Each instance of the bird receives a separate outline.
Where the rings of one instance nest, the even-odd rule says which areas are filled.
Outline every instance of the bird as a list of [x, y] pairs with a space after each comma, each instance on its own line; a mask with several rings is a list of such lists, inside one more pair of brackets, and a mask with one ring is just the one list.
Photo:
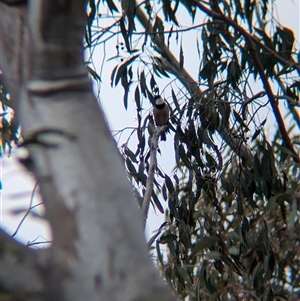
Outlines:
[[[160, 95], [156, 95], [155, 98], [155, 104], [153, 110], [153, 114], [156, 126], [164, 126], [168, 124], [169, 118], [169, 108], [167, 104], [164, 100]], [[161, 139], [162, 141], [166, 141], [166, 135], [164, 131], [161, 135]]]

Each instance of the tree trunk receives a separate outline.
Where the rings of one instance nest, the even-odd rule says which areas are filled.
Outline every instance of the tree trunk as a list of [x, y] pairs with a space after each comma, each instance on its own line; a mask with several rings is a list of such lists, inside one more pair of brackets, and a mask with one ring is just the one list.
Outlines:
[[13, 292], [41, 294], [46, 300], [123, 300], [174, 300], [174, 297], [160, 278], [150, 259], [143, 235], [140, 213], [133, 199], [132, 192], [116, 147], [102, 113], [92, 92], [92, 87], [83, 60], [83, 38], [85, 22], [85, 1], [33, 0], [27, 5], [9, 6], [0, 2], [1, 58], [0, 68], [3, 72], [22, 125], [22, 132], [25, 140], [24, 144], [29, 150], [31, 165], [39, 184], [46, 211], [46, 217], [52, 227], [53, 245], [47, 250], [32, 250], [20, 245], [2, 232], [2, 239], [0, 288]]

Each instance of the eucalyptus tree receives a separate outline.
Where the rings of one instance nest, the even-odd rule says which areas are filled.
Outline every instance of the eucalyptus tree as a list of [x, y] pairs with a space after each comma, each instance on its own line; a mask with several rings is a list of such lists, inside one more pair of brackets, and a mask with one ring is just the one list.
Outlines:
[[[275, 1], [213, 1], [124, 1], [89, 1], [85, 16], [84, 1], [30, 1], [29, 6], [21, 1], [2, 0], [0, 4], [3, 57], [0, 67], [6, 77], [4, 84], [10, 94], [21, 123], [24, 140], [21, 144], [29, 149], [31, 155], [24, 163], [34, 171], [45, 203], [46, 215], [52, 228], [54, 240], [51, 248], [42, 252], [30, 250], [18, 244], [3, 233], [4, 251], [0, 260], [5, 272], [1, 274], [1, 287], [14, 291], [42, 293], [49, 299], [63, 299], [157, 300], [171, 300], [172, 296], [165, 288], [151, 266], [142, 237], [142, 225], [125, 176], [120, 173], [122, 166], [101, 112], [96, 104], [87, 72], [100, 83], [106, 75], [82, 63], [83, 30], [86, 23], [85, 44], [90, 51], [113, 40], [116, 44], [115, 66], [110, 75], [112, 86], [123, 85], [123, 104], [126, 109], [132, 105], [128, 100], [133, 99], [136, 107], [137, 124], [135, 130], [137, 141], [135, 149], [125, 143], [119, 149], [145, 224], [150, 203], [167, 218], [147, 244], [157, 256], [157, 265], [164, 279], [180, 300], [297, 300], [299, 285], [299, 139], [299, 56], [293, 31], [277, 21], [274, 15]], [[171, 110], [167, 139], [173, 146], [174, 169], [169, 174], [157, 165], [157, 154], [162, 151], [158, 137], [165, 128], [155, 128], [150, 109], [158, 92], [166, 98]], [[186, 67], [190, 64], [199, 66], [198, 74], [194, 78]], [[13, 140], [16, 127], [13, 122], [7, 126], [11, 134], [5, 141]], [[198, 57], [185, 55], [192, 46], [198, 50]], [[187, 14], [191, 20], [184, 28], [181, 18]], [[187, 42], [186, 35], [194, 31], [196, 40]], [[178, 59], [169, 48], [177, 43]], [[20, 264], [14, 258], [24, 258]]]

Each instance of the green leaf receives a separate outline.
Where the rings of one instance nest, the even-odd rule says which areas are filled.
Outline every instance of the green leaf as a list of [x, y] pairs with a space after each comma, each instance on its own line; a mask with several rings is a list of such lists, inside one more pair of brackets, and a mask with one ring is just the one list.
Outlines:
[[154, 202], [158, 210], [163, 214], [164, 212], [164, 210], [157, 196], [154, 192], [153, 190], [152, 195], [152, 199]]
[[[139, 58], [139, 55], [135, 55], [133, 56], [128, 60], [119, 66], [118, 70], [114, 79], [115, 83], [114, 84], [116, 87], [118, 83], [125, 71], [127, 74], [127, 66], [129, 66], [138, 56]], [[115, 70], [114, 70], [112, 75], [116, 74], [115, 73]]]
[[114, 84], [114, 80], [116, 72], [118, 69], [119, 65], [116, 65], [113, 69], [111, 73], [111, 86], [112, 88]]
[[217, 165], [218, 167], [218, 165], [215, 160], [209, 153], [205, 153], [206, 160], [208, 164], [207, 164], [209, 168], [213, 168], [212, 167], [216, 168]]
[[[188, 225], [182, 220], [181, 220], [178, 227], [180, 240], [184, 246], [186, 250], [190, 249], [192, 246], [190, 234], [190, 229]], [[178, 208], [182, 210], [180, 210], [179, 211], [182, 218], [183, 219], [186, 213], [186, 210], [183, 210], [182, 206]]]
[[232, 195], [233, 191], [234, 191], [234, 187], [232, 181], [228, 181], [223, 177], [221, 177], [221, 182], [222, 188], [226, 191], [229, 196]]
[[168, 197], [167, 194], [166, 185], [163, 185], [162, 188], [162, 195], [165, 201], [166, 201]]
[[231, 84], [233, 88], [236, 88], [242, 73], [241, 71], [241, 67], [240, 66], [236, 60], [229, 62], [227, 69], [227, 78], [228, 80]]
[[161, 265], [164, 266], [163, 257], [163, 256], [160, 250], [160, 245], [158, 241], [156, 241], [156, 250], [158, 259]]
[[294, 42], [295, 40], [293, 31], [286, 27], [281, 27], [283, 28], [277, 27], [277, 31], [276, 34], [281, 38], [282, 42], [282, 48], [280, 52], [279, 53], [281, 56], [287, 59], [289, 59], [291, 55], [293, 48]]
[[126, 164], [128, 171], [132, 174], [136, 174], [137, 171], [136, 170], [134, 166], [129, 158], [126, 158]]
[[243, 219], [241, 229], [241, 231], [243, 238], [244, 241], [246, 244], [247, 240], [246, 236], [250, 228], [249, 225], [248, 219], [244, 216]]
[[138, 159], [137, 161], [136, 156], [127, 146], [124, 148], [124, 152], [126, 156], [130, 158], [132, 162], [137, 163], [138, 163]]
[[101, 79], [98, 73], [94, 70], [88, 66], [86, 66], [87, 69], [89, 73], [94, 79], [100, 81], [101, 83]]
[[234, 246], [232, 246], [228, 248], [228, 251], [230, 255], [233, 255], [238, 256], [240, 253], [238, 248]]
[[221, 255], [220, 253], [216, 251], [211, 251], [213, 252], [209, 252], [206, 254], [205, 255], [206, 258], [212, 260], [216, 260], [220, 259]]
[[209, 83], [211, 83], [213, 82], [217, 72], [217, 66], [214, 61], [211, 60], [207, 62], [202, 69], [199, 74], [199, 76], [205, 80], [208, 80]]
[[184, 63], [184, 56], [182, 44], [181, 44], [180, 48], [179, 63], [180, 68], [183, 69]]
[[193, 252], [195, 255], [204, 249], [209, 248], [213, 246], [218, 242], [219, 238], [216, 236], [211, 236], [209, 237], [204, 237], [198, 240], [195, 244], [193, 248]]
[[165, 176], [165, 181], [166, 187], [167, 187], [170, 194], [173, 194], [175, 190], [171, 179], [170, 178], [167, 174], [163, 175]]
[[246, 20], [247, 20], [250, 32], [251, 34], [252, 32], [253, 12], [255, 5], [255, 1], [249, 0], [245, 0], [244, 5], [244, 9]]
[[150, 79], [150, 86], [152, 91], [158, 93], [159, 93], [158, 86], [155, 80], [154, 75], [152, 75]]
[[[153, 66], [154, 73], [161, 78], [161, 75], [168, 78], [170, 77], [166, 71], [161, 67], [161, 64], [155, 64], [151, 65]], [[156, 58], [154, 59], [157, 61], [160, 59]]]
[[173, 21], [178, 27], [178, 23], [176, 17], [176, 11], [178, 7], [178, 3], [179, 1], [175, 2], [177, 3], [173, 11], [171, 4], [171, 0], [164, 0], [163, 3], [163, 10], [166, 22], [167, 21]]
[[182, 267], [176, 267], [177, 274], [180, 281], [183, 286], [187, 285], [188, 287], [192, 286], [192, 282], [191, 277], [188, 272], [187, 269], [186, 269]]
[[159, 243], [162, 244], [166, 244], [173, 241], [177, 239], [177, 235], [171, 234], [165, 234], [167, 235], [162, 235], [159, 240]]
[[165, 223], [162, 223], [160, 227], [157, 232], [157, 233], [154, 234], [149, 240], [147, 244], [149, 248], [150, 248], [152, 244], [153, 244], [155, 240], [160, 234], [163, 228], [166, 226], [167, 222], [163, 222]]
[[261, 265], [262, 264], [258, 264], [255, 269], [253, 275], [253, 287], [258, 295], [261, 295], [263, 293], [264, 287], [263, 273], [263, 269]]
[[160, 232], [158, 232], [154, 234], [149, 240], [147, 244], [149, 248], [150, 248], [152, 244], [153, 244], [155, 240], [160, 234]]
[[172, 36], [173, 30], [173, 25], [172, 25], [169, 31], [168, 37], [167, 40], [167, 46], [169, 49], [170, 45], [170, 40]]
[[175, 248], [174, 243], [175, 242], [171, 241], [167, 243], [167, 245], [169, 249], [171, 257], [172, 259], [172, 257], [176, 257], [176, 252]]
[[103, 0], [103, 2], [106, 2], [109, 9], [112, 14], [115, 12], [119, 12], [116, 6], [113, 1], [114, 0]]
[[268, 261], [268, 265], [270, 270], [271, 275], [273, 274], [276, 261], [275, 256], [275, 255], [272, 249], [271, 249], [269, 253], [270, 253]]
[[298, 210], [297, 206], [297, 202], [294, 200], [291, 205], [291, 209], [288, 216], [288, 228], [291, 229], [294, 227], [297, 214], [297, 210]]
[[119, 22], [121, 31], [121, 33], [123, 37], [126, 47], [127, 51], [130, 52], [131, 52], [131, 49], [129, 39], [128, 33], [125, 26], [124, 20], [122, 17]]
[[127, 110], [128, 106], [128, 99], [129, 89], [129, 85], [132, 83], [128, 81], [127, 74], [127, 70], [126, 68], [122, 74], [121, 79], [121, 83], [124, 89], [123, 103], [126, 110]]
[[88, 4], [89, 4], [90, 9], [87, 18], [87, 30], [85, 38], [86, 36], [86, 41], [89, 47], [90, 45], [91, 47], [91, 42], [92, 32], [91, 28], [95, 17], [96, 11], [95, 1], [93, 0], [89, 0]]
[[260, 133], [262, 129], [260, 128], [256, 129], [256, 130], [253, 135], [251, 141], [253, 141], [257, 138]]
[[171, 93], [173, 101], [174, 104], [178, 113], [181, 112], [178, 100], [175, 93], [173, 89], [172, 88]]
[[147, 97], [147, 89], [148, 91], [146, 81], [145, 75], [143, 70], [140, 74], [140, 79], [139, 84], [140, 82], [141, 91], [144, 97]]
[[223, 102], [218, 102], [217, 105], [218, 110], [222, 117], [221, 119], [220, 130], [227, 128], [229, 121], [230, 114], [231, 112], [231, 108], [229, 103]]
[[207, 289], [210, 293], [211, 294], [213, 294], [217, 292], [217, 289], [215, 285], [212, 280], [212, 278], [210, 275], [207, 280], [206, 278], [205, 281], [205, 285]]
[[158, 33], [158, 35], [160, 38], [159, 46], [163, 44], [164, 44], [164, 25], [160, 17], [157, 15], [155, 19], [155, 21], [153, 27], [153, 31]]
[[194, 21], [194, 20], [196, 13], [196, 8], [194, 7], [194, 3], [190, 0], [182, 0], [181, 2], [187, 10], [191, 16], [192, 18], [193, 23]]
[[135, 93], [135, 101], [137, 106], [137, 110], [138, 112], [141, 111], [140, 95], [140, 92], [138, 86], [136, 86]]

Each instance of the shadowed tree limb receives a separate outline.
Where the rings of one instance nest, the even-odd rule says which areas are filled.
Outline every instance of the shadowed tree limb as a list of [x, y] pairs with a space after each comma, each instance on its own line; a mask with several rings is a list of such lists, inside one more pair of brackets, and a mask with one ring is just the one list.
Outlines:
[[0, 256], [0, 265], [1, 269], [0, 276], [1, 289], [7, 290], [11, 290], [17, 293], [23, 294], [36, 292], [38, 294], [42, 292], [43, 286], [41, 279], [37, 273], [38, 261], [38, 253], [43, 252], [42, 250], [33, 250], [19, 243], [8, 235], [7, 233], [0, 229], [0, 239], [1, 243]]

